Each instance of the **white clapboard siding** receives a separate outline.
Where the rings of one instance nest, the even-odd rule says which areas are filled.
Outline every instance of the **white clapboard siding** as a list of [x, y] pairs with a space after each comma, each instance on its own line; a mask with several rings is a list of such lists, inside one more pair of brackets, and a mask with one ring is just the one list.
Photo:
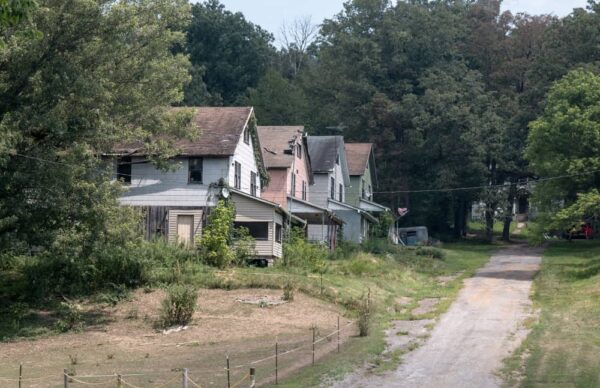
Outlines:
[[236, 217], [235, 221], [240, 222], [268, 222], [268, 240], [256, 240], [256, 254], [259, 256], [282, 258], [282, 248], [280, 243], [275, 242], [275, 223], [283, 225], [283, 219], [281, 214], [276, 210], [277, 208], [273, 205], [266, 204], [258, 200], [234, 194], [232, 198], [234, 202], [236, 210]]
[[193, 235], [194, 239], [202, 235], [202, 223], [203, 211], [199, 209], [194, 210], [186, 209], [170, 209], [168, 216], [168, 242], [175, 244], [177, 243], [177, 219], [179, 215], [190, 215], [194, 217], [194, 231]]
[[188, 158], [179, 158], [175, 160], [177, 168], [167, 171], [160, 170], [150, 163], [135, 164], [143, 159], [134, 157], [132, 167], [132, 180], [127, 190], [119, 200], [122, 205], [136, 206], [203, 207], [207, 205], [210, 184], [218, 182], [220, 178], [228, 178], [228, 158], [203, 158], [203, 184], [188, 184]]
[[244, 143], [244, 138], [243, 134], [240, 138], [234, 154], [230, 159], [229, 180], [229, 185], [234, 188], [235, 181], [234, 177], [235, 173], [234, 164], [237, 161], [241, 166], [241, 186], [240, 191], [250, 194], [251, 192], [250, 188], [251, 184], [251, 173], [254, 172], [257, 176], [257, 192], [256, 196], [260, 197], [260, 189], [258, 167], [256, 161], [253, 145], [253, 139], [251, 135], [249, 144]]

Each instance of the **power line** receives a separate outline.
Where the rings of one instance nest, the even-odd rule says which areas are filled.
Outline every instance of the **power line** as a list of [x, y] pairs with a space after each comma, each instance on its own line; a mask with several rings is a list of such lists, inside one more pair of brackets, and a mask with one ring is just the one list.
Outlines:
[[[430, 193], [445, 193], [478, 190], [494, 188], [507, 188], [510, 184], [506, 183], [502, 184], [460, 187], [454, 188], [438, 188], [430, 189], [408, 190], [374, 191], [371, 194], [407, 194]], [[118, 173], [114, 173], [114, 175], [130, 177], [140, 181], [138, 184], [132, 184], [131, 186], [143, 187], [142, 182], [146, 180], [155, 181], [159, 181], [162, 183], [181, 183], [181, 180], [167, 177], [151, 177], [140, 175]], [[600, 173], [600, 170], [593, 170], [577, 173], [567, 174], [533, 180], [529, 183], [534, 184], [549, 181], [589, 175]], [[71, 164], [35, 157], [15, 153], [12, 155], [33, 160], [55, 164], [70, 167], [79, 167]], [[319, 191], [309, 190], [309, 194], [329, 194], [331, 190]], [[240, 187], [239, 190], [250, 190], [250, 187]]]

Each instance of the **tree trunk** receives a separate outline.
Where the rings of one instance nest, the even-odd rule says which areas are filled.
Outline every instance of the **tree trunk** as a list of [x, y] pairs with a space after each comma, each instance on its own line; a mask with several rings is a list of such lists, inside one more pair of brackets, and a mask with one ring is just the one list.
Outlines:
[[493, 238], [494, 216], [494, 212], [493, 208], [488, 207], [485, 212], [485, 239], [489, 242], [493, 242]]
[[506, 242], [510, 242], [510, 226], [513, 218], [512, 215], [512, 208], [514, 201], [516, 197], [516, 184], [512, 182], [509, 191], [508, 199], [506, 207], [506, 213], [504, 219], [504, 223], [502, 235], [502, 240]]

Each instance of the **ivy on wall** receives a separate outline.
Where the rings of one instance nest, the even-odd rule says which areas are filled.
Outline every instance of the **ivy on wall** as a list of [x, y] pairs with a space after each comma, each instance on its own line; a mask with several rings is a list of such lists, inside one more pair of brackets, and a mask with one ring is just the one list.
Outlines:
[[267, 186], [270, 180], [270, 177], [264, 164], [262, 156], [262, 151], [258, 137], [256, 116], [253, 113], [248, 123], [248, 127], [252, 140], [257, 167], [261, 182], [261, 187]]

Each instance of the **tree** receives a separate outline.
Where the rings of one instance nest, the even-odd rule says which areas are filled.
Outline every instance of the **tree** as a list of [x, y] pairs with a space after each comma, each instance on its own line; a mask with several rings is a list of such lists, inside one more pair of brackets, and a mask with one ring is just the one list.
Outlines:
[[282, 56], [287, 59], [287, 64], [291, 77], [295, 78], [302, 69], [307, 60], [309, 48], [315, 39], [318, 31], [318, 26], [313, 23], [310, 16], [298, 18], [291, 23], [284, 23], [280, 31], [282, 47], [281, 52]]
[[217, 0], [209, 0], [192, 6], [192, 20], [187, 31], [187, 50], [194, 68], [192, 84], [186, 89], [185, 104], [190, 106], [197, 105], [235, 105], [242, 101], [248, 88], [256, 87], [259, 81], [265, 74], [275, 53], [272, 43], [273, 39], [271, 34], [245, 19], [243, 14], [230, 12]]
[[[532, 168], [539, 176], [548, 177], [566, 175], [574, 175], [569, 178], [541, 182], [536, 185], [535, 196], [542, 212], [550, 219], [557, 220], [566, 217], [564, 212], [558, 213], [561, 208], [575, 204], [574, 209], [579, 209], [577, 215], [583, 214], [580, 209], [590, 208], [589, 199], [597, 198], [597, 195], [585, 195], [600, 188], [600, 174], [592, 172], [600, 169], [600, 76], [592, 72], [583, 70], [575, 70], [570, 72], [550, 89], [547, 99], [547, 104], [542, 115], [531, 124], [531, 129], [527, 142], [526, 156]], [[582, 206], [579, 202], [586, 202], [586, 207]]]
[[100, 156], [111, 152], [115, 144], [134, 140], [144, 142], [154, 161], [164, 160], [176, 151], [166, 139], [178, 136], [189, 136], [189, 112], [175, 113], [168, 106], [181, 100], [183, 84], [188, 81], [189, 62], [184, 55], [173, 55], [172, 47], [183, 42], [184, 34], [180, 32], [189, 20], [189, 7], [184, 0], [93, 2], [82, 0], [45, 0], [31, 13], [31, 20], [40, 34], [34, 37], [20, 32], [30, 27], [23, 24], [14, 27], [0, 54], [0, 212], [10, 210], [11, 216], [0, 231], [8, 244], [0, 248], [28, 252], [34, 247], [38, 251], [63, 242], [71, 243], [73, 257], [86, 257], [103, 241], [110, 238], [116, 226], [114, 216], [126, 213], [117, 207], [118, 186], [110, 183], [110, 172]]

